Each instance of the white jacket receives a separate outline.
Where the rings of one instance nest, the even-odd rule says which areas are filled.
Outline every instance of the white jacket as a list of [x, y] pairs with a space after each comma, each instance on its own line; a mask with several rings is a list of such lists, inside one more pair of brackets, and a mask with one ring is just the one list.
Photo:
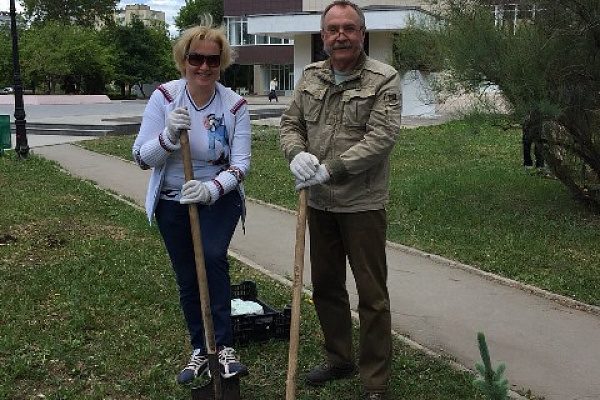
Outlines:
[[[180, 146], [172, 146], [168, 140], [163, 139], [169, 113], [181, 104], [181, 99], [185, 94], [186, 80], [182, 78], [162, 84], [152, 94], [144, 113], [140, 130], [132, 149], [135, 161], [143, 169], [153, 168], [148, 187], [145, 204], [146, 213], [151, 223], [159, 197], [165, 170], [165, 163], [171, 152], [177, 150]], [[242, 181], [250, 168], [251, 142], [251, 127], [249, 114], [245, 99], [230, 89], [217, 82], [216, 89], [223, 104], [223, 109], [230, 111], [225, 114], [225, 123], [229, 137], [229, 142], [231, 150], [229, 162], [229, 170], [220, 172], [215, 178], [224, 190], [224, 194], [236, 188], [241, 194], [243, 207], [242, 222], [245, 218], [244, 195]], [[236, 170], [236, 175], [232, 174], [230, 170]]]

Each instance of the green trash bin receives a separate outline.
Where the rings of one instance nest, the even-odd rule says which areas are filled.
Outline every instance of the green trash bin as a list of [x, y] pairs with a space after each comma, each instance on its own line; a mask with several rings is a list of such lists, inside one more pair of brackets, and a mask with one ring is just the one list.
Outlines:
[[10, 115], [0, 115], [0, 153], [3, 153], [4, 150], [11, 148], [11, 138], [10, 119]]

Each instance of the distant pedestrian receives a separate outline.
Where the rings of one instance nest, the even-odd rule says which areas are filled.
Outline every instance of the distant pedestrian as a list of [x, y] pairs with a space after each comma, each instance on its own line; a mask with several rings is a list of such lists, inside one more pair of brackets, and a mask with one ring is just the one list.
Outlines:
[[274, 77], [270, 82], [269, 100], [270, 102], [270, 104], [273, 99], [277, 102], [278, 102], [278, 97], [276, 91], [278, 87], [278, 84], [277, 77]]
[[541, 122], [537, 121], [533, 121], [531, 117], [529, 117], [522, 123], [522, 128], [523, 134], [522, 138], [523, 146], [523, 164], [525, 168], [533, 168], [534, 164], [531, 154], [532, 146], [534, 150], [535, 164], [535, 168], [541, 169], [545, 167], [545, 163], [541, 141]]

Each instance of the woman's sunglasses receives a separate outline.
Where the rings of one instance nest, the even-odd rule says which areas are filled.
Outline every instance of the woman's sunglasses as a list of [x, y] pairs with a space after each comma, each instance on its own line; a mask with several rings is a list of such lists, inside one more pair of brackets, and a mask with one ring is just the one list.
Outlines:
[[192, 53], [187, 54], [187, 59], [190, 65], [198, 67], [202, 66], [206, 62], [207, 65], [212, 68], [219, 67], [221, 62], [221, 57], [219, 54], [213, 55], [208, 55]]

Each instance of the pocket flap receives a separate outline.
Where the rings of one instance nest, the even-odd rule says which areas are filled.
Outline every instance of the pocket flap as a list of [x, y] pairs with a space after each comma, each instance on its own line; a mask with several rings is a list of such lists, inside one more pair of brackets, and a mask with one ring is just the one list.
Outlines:
[[318, 100], [322, 100], [324, 97], [327, 90], [327, 88], [325, 87], [320, 86], [316, 85], [308, 85], [301, 89], [311, 95], [314, 99]]
[[342, 102], [348, 102], [354, 99], [364, 99], [375, 96], [375, 87], [363, 87], [365, 88], [351, 89], [345, 90], [342, 96]]

